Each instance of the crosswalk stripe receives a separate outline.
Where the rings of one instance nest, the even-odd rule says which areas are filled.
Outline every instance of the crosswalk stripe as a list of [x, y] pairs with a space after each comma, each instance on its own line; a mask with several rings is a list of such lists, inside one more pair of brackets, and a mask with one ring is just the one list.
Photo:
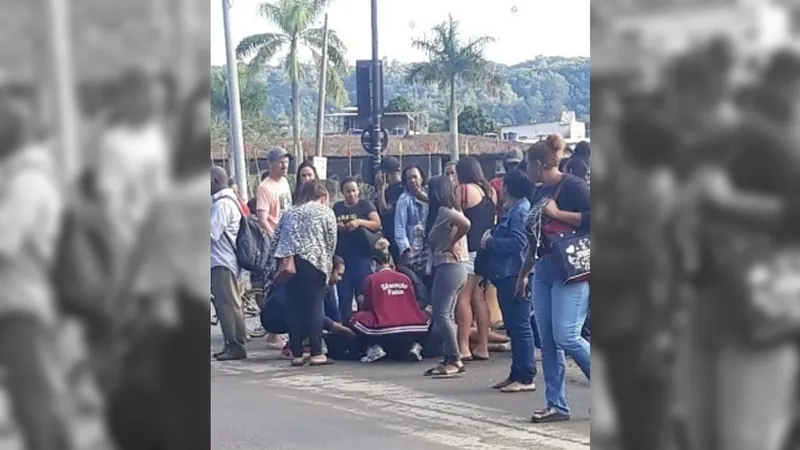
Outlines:
[[[515, 450], [521, 448], [548, 450], [587, 450], [590, 445], [590, 437], [573, 430], [546, 424], [532, 425], [502, 411], [459, 401], [386, 382], [358, 378], [342, 374], [331, 375], [319, 374], [299, 374], [285, 368], [262, 364], [257, 365], [244, 363], [212, 363], [212, 367], [226, 374], [257, 373], [270, 373], [271, 377], [248, 381], [253, 384], [264, 384], [288, 388], [284, 394], [300, 401], [315, 403], [361, 416], [388, 415], [384, 427], [437, 444], [467, 450]], [[314, 393], [314, 400], [292, 396], [292, 391]], [[399, 417], [405, 418], [402, 425], [390, 419]], [[362, 407], [348, 407], [354, 404]]]

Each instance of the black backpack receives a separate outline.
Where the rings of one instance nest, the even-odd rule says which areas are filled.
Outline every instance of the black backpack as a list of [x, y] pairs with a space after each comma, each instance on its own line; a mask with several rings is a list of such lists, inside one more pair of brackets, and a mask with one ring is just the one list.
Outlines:
[[[256, 217], [252, 215], [247, 217], [243, 213], [235, 243], [226, 233], [225, 235], [234, 248], [235, 254], [237, 258], [237, 262], [241, 268], [253, 273], [261, 273], [267, 270], [270, 250], [271, 240], [267, 233], [260, 225]], [[237, 208], [241, 211], [241, 207], [237, 201], [229, 197], [222, 197], [235, 203]]]

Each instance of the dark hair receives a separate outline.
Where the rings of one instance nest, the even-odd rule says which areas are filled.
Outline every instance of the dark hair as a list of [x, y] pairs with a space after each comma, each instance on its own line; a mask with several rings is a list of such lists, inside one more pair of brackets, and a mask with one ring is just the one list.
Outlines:
[[316, 182], [303, 184], [300, 188], [295, 202], [296, 205], [301, 205], [318, 200], [328, 195], [328, 191], [322, 183]]
[[269, 175], [269, 171], [266, 171], [262, 173], [260, 179], [261, 177], [261, 181], [264, 181]]
[[372, 252], [372, 259], [379, 264], [383, 265], [387, 265], [392, 263], [392, 257], [390, 249], [390, 245], [389, 241], [384, 238], [380, 238], [376, 243], [375, 247]]
[[457, 177], [460, 184], [475, 184], [482, 188], [486, 196], [491, 198], [492, 188], [485, 176], [479, 161], [475, 157], [468, 156], [458, 161], [456, 165]]
[[[311, 168], [314, 174], [315, 181], [319, 181], [319, 177], [316, 169], [311, 160], [306, 160], [299, 165], [297, 169], [295, 181], [295, 190], [293, 196], [294, 200], [294, 204], [298, 204], [297, 199], [300, 193], [300, 188], [302, 184], [300, 181], [300, 175], [302, 170], [307, 167]], [[262, 181], [270, 174], [267, 170], [262, 176]]]
[[503, 177], [503, 185], [505, 190], [515, 199], [527, 198], [531, 196], [533, 185], [525, 174], [518, 170], [512, 170]]
[[348, 183], [355, 183], [357, 187], [358, 185], [358, 179], [352, 176], [348, 176], [341, 180], [339, 186], [342, 193], [344, 189], [344, 185]]
[[340, 256], [336, 254], [334, 254], [332, 260], [332, 267], [334, 268], [342, 266], [345, 266], [345, 262], [343, 258]]
[[426, 236], [429, 235], [438, 214], [440, 208], [450, 208], [460, 210], [455, 190], [455, 186], [449, 176], [443, 175], [433, 177], [429, 180], [428, 189], [428, 197], [429, 201], [428, 210], [428, 214], [426, 222]]
[[424, 186], [426, 185], [426, 181], [424, 172], [420, 166], [416, 165], [412, 165], [404, 168], [401, 175], [401, 180], [403, 187], [407, 187], [408, 178], [408, 174], [411, 170], [415, 169], [419, 171], [421, 177], [422, 185]]
[[590, 144], [586, 141], [582, 141], [575, 145], [575, 148], [572, 154], [576, 157], [586, 159], [590, 159]]
[[557, 167], [562, 155], [566, 144], [563, 138], [560, 134], [551, 134], [546, 138], [535, 143], [529, 148], [527, 158], [529, 164], [537, 161], [543, 168]]

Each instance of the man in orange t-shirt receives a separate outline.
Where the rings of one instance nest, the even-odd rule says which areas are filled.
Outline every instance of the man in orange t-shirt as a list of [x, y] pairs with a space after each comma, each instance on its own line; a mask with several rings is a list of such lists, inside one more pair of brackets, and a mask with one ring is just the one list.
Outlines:
[[292, 195], [290, 186], [286, 177], [288, 170], [290, 156], [285, 149], [277, 147], [267, 152], [266, 156], [269, 166], [269, 174], [260, 184], [256, 191], [256, 214], [260, 225], [273, 237], [282, 213], [292, 205]]

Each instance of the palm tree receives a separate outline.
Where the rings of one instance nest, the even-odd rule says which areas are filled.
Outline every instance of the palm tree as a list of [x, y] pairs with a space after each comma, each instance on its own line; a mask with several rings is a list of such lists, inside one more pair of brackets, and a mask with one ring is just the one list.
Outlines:
[[[302, 157], [300, 146], [301, 124], [299, 83], [307, 77], [299, 60], [299, 52], [304, 48], [310, 51], [319, 66], [321, 59], [323, 40], [323, 28], [313, 26], [331, 0], [277, 0], [273, 3], [261, 3], [258, 8], [258, 13], [278, 28], [277, 33], [262, 33], [249, 36], [243, 39], [236, 48], [238, 58], [252, 57], [249, 64], [250, 69], [258, 71], [271, 61], [281, 50], [288, 50], [284, 62], [284, 67], [290, 78], [292, 87], [292, 107], [294, 154], [298, 159]], [[346, 92], [342, 78], [347, 69], [345, 58], [345, 46], [334, 31], [328, 30], [328, 55], [327, 94], [337, 105], [346, 102]]]
[[459, 32], [459, 23], [450, 16], [448, 20], [432, 28], [432, 36], [425, 36], [421, 39], [412, 39], [412, 46], [426, 53], [429, 58], [429, 62], [413, 63], [407, 74], [407, 82], [438, 85], [443, 91], [449, 93], [450, 120], [449, 124], [451, 136], [450, 149], [452, 160], [459, 159], [458, 127], [458, 106], [456, 98], [456, 84], [458, 80], [471, 85], [484, 87], [494, 91], [504, 85], [505, 80], [493, 71], [491, 63], [484, 58], [485, 47], [494, 42], [494, 38], [487, 36], [471, 39], [464, 43]]

